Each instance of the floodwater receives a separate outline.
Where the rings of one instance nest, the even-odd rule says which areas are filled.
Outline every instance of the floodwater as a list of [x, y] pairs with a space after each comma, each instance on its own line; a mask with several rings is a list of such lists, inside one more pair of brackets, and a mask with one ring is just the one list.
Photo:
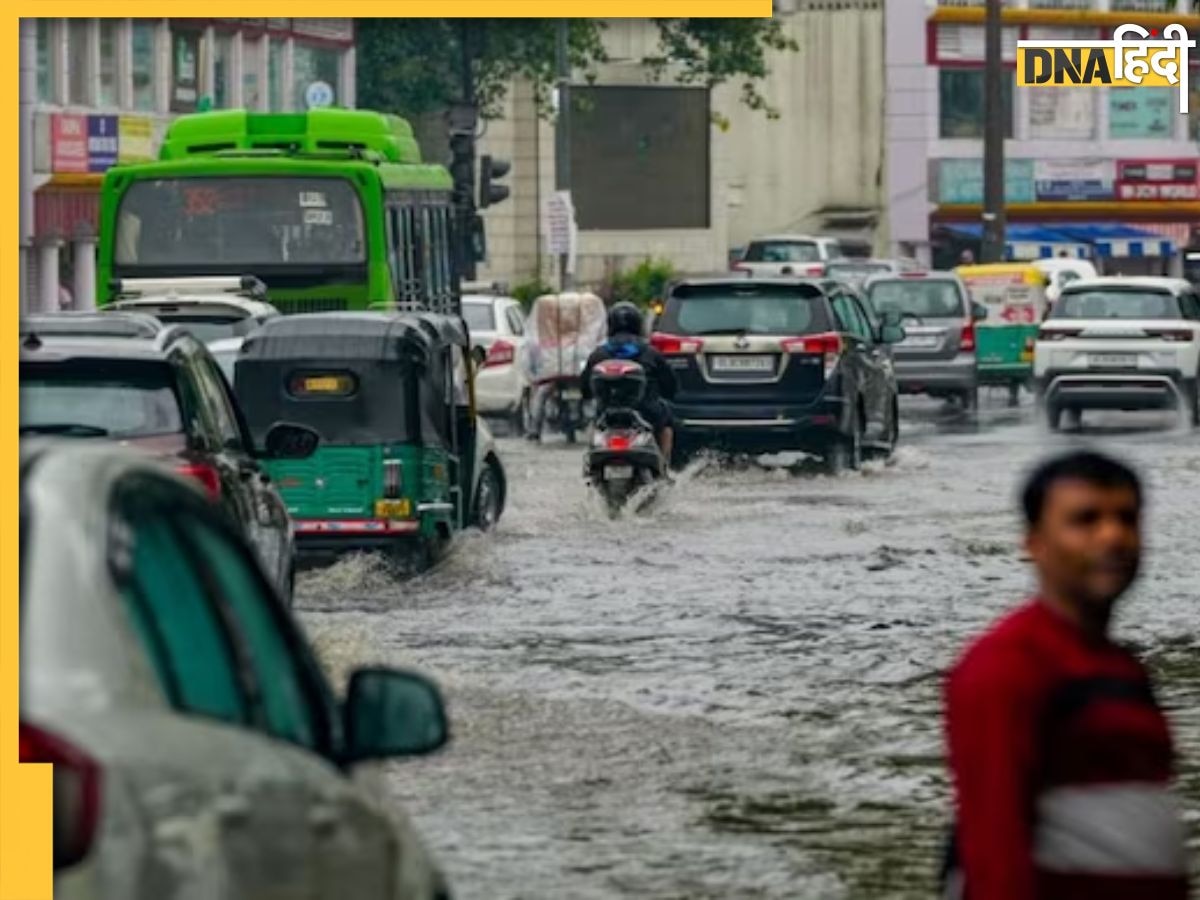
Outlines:
[[652, 511], [611, 521], [584, 491], [580, 447], [500, 442], [510, 483], [509, 506], [495, 534], [466, 536], [436, 572], [399, 584], [369, 558], [354, 559], [306, 577], [299, 586], [301, 613], [331, 672], [378, 661], [434, 675], [446, 691], [455, 737], [437, 756], [389, 766], [388, 781], [449, 874], [457, 898], [931, 898], [949, 818], [940, 726], [940, 678], [966, 640], [1029, 592], [1030, 577], [1021, 555], [1015, 493], [1024, 469], [1051, 450], [1090, 444], [1135, 461], [1147, 479], [1149, 551], [1141, 586], [1123, 603], [1117, 631], [1151, 662], [1185, 757], [1181, 785], [1196, 851], [1200, 846], [1200, 639], [1197, 634], [1200, 441], [1163, 416], [1112, 416], [1088, 422], [1083, 433], [1050, 435], [1031, 412], [985, 404], [977, 422], [962, 421], [935, 404], [915, 401], [906, 405], [902, 447], [891, 464], [840, 477], [798, 476], [783, 468], [694, 466]]

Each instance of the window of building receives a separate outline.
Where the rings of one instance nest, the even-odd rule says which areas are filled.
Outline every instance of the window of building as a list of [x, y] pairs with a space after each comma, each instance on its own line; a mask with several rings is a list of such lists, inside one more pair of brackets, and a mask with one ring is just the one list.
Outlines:
[[73, 18], [67, 20], [68, 103], [76, 105], [90, 105], [90, 96], [91, 80], [89, 76], [90, 63], [92, 54], [89, 39], [89, 27], [91, 19]]
[[1098, 93], [1090, 88], [1035, 87], [1028, 88], [1030, 137], [1034, 139], [1068, 139], [1089, 140], [1096, 138], [1096, 101]]
[[1175, 126], [1178, 114], [1176, 89], [1167, 87], [1108, 88], [1109, 116], [1109, 137], [1116, 139], [1128, 139], [1149, 138], [1170, 139], [1175, 136]]
[[307, 105], [305, 97], [308, 87], [315, 82], [325, 82], [333, 88], [334, 104], [338, 103], [341, 94], [340, 79], [341, 61], [342, 55], [341, 51], [333, 48], [310, 46], [297, 43], [294, 49], [294, 104], [296, 109], [305, 109]]
[[283, 82], [284, 50], [284, 41], [276, 39], [270, 39], [268, 62], [268, 106], [271, 111], [281, 111], [285, 109]]
[[227, 108], [231, 105], [233, 40], [231, 34], [223, 32], [217, 32], [214, 37], [213, 60], [213, 92], [212, 96], [214, 108]]
[[[984, 68], [940, 68], [939, 73], [939, 133], [942, 138], [982, 138], [984, 125]], [[1005, 137], [1012, 137], [1013, 121], [1012, 106], [1013, 78], [1011, 72], [1003, 82], [1003, 93], [1005, 129]]]
[[115, 107], [119, 104], [118, 81], [118, 49], [119, 45], [118, 32], [118, 19], [99, 19], [99, 65], [98, 104], [107, 107]]
[[157, 106], [156, 95], [156, 71], [157, 67], [156, 46], [157, 22], [152, 20], [134, 20], [132, 24], [132, 51], [131, 66], [133, 89], [133, 107], [139, 110], [154, 110]]
[[261, 108], [261, 96], [260, 73], [262, 64], [263, 46], [263, 40], [259, 38], [249, 38], [243, 37], [242, 50], [242, 105], [247, 109], [256, 110]]
[[51, 103], [56, 100], [56, 89], [54, 44], [55, 24], [54, 20], [45, 18], [37, 18], [36, 24], [37, 66], [37, 89], [39, 102]]

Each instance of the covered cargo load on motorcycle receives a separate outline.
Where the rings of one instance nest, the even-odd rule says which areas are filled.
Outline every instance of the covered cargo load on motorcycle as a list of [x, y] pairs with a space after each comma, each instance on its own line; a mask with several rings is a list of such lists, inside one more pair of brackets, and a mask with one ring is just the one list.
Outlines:
[[535, 300], [527, 323], [528, 359], [529, 374], [532, 381], [539, 382], [560, 378], [574, 378], [578, 377], [591, 352], [605, 340], [607, 311], [603, 300], [591, 293], [563, 293], [540, 296]]

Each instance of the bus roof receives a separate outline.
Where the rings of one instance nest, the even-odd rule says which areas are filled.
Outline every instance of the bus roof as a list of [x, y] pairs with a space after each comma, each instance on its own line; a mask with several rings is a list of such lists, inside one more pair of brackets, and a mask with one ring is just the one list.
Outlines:
[[356, 170], [373, 173], [379, 177], [385, 188], [398, 189], [451, 190], [452, 182], [449, 172], [441, 165], [377, 163], [350, 157], [335, 158], [298, 156], [281, 153], [274, 155], [256, 153], [252, 155], [229, 155], [195, 156], [166, 161], [120, 164], [109, 169], [105, 176], [106, 190], [133, 179], [181, 178], [224, 175], [233, 176], [249, 176], [344, 177]]
[[234, 151], [274, 150], [292, 153], [318, 153], [336, 151], [377, 154], [382, 160], [397, 163], [419, 164], [423, 161], [409, 122], [400, 117], [366, 110], [314, 109], [299, 113], [254, 113], [243, 110], [227, 110], [185, 115], [173, 121], [167, 130], [158, 156], [162, 161]]

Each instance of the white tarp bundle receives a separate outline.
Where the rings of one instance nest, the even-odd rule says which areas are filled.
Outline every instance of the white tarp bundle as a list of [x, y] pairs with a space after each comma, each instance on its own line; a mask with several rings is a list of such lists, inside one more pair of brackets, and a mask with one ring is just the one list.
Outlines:
[[570, 377], [578, 376], [591, 352], [605, 340], [607, 313], [604, 301], [592, 293], [563, 293], [540, 296], [535, 300], [527, 324], [526, 340], [528, 345], [526, 357], [531, 379], [536, 382], [563, 376]]

